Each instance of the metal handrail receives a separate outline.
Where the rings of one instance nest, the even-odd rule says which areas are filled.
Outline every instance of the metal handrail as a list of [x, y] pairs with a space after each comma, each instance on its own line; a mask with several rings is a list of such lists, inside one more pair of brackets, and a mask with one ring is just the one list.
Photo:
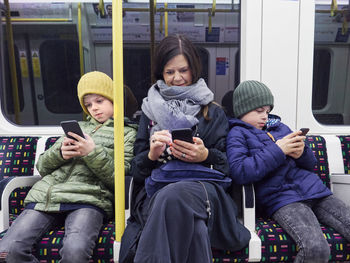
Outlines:
[[20, 111], [19, 94], [18, 90], [17, 73], [15, 59], [14, 44], [13, 33], [10, 15], [10, 7], [9, 2], [10, 1], [6, 0], [4, 1], [6, 9], [5, 11], [6, 17], [6, 26], [7, 38], [7, 42], [9, 57], [10, 71], [12, 87], [12, 95], [14, 107], [15, 121], [16, 124], [20, 124], [20, 117], [19, 115]]

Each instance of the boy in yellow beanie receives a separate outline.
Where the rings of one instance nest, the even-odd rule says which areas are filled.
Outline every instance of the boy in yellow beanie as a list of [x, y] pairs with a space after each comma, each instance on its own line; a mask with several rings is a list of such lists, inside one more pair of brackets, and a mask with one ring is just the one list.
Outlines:
[[[113, 110], [113, 88], [111, 78], [102, 72], [93, 71], [82, 76], [78, 84], [78, 97], [83, 110], [88, 114], [87, 121], [79, 122], [85, 138], [73, 133], [68, 133], [77, 140], [63, 136], [49, 149], [39, 157], [37, 168], [43, 178], [35, 184], [29, 192], [25, 200], [25, 209], [14, 222], [0, 242], [0, 261], [13, 262], [39, 262], [31, 253], [32, 247], [41, 236], [55, 225], [64, 222], [65, 228], [65, 235], [63, 241], [63, 246], [60, 250], [61, 262], [88, 262], [92, 254], [96, 240], [104, 219], [112, 218], [114, 195], [114, 155]], [[125, 120], [124, 138], [125, 150], [125, 173], [129, 170], [131, 160], [133, 156], [133, 146], [136, 135], [136, 126]]]

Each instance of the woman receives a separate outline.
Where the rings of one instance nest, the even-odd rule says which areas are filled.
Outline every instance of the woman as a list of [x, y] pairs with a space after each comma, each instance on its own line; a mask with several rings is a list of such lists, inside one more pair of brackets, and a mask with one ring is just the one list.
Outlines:
[[[176, 159], [189, 163], [199, 163], [228, 175], [228, 166], [225, 152], [228, 123], [224, 112], [217, 104], [213, 103], [213, 94], [207, 86], [204, 80], [200, 78], [201, 68], [200, 59], [194, 46], [188, 39], [180, 35], [173, 35], [165, 38], [158, 44], [155, 56], [155, 68], [153, 73], [158, 81], [148, 90], [148, 96], [143, 100], [142, 111], [139, 128], [134, 148], [135, 157], [132, 162], [131, 173], [134, 180], [134, 186], [130, 219], [122, 240], [120, 262], [131, 262], [133, 256], [131, 251], [137, 249], [134, 262], [212, 262], [211, 247], [226, 249], [240, 249], [248, 244], [250, 235], [247, 229], [237, 222], [235, 204], [221, 184], [212, 181], [185, 180], [168, 184], [153, 194], [145, 190], [152, 172], [165, 162], [171, 162]], [[177, 128], [191, 128], [194, 132], [193, 143], [177, 140], [172, 140], [171, 131]], [[139, 241], [136, 249], [138, 237]], [[138, 232], [141, 227], [142, 231]]]

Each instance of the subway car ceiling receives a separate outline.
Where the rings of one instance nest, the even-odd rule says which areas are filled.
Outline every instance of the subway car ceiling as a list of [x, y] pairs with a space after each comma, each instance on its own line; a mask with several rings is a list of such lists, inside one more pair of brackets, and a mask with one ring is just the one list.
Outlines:
[[[79, 54], [78, 5], [77, 1], [10, 1], [11, 19], [14, 42], [14, 56], [18, 86], [20, 115], [17, 124], [28, 126], [33, 125], [57, 125], [61, 120], [74, 119], [81, 120], [83, 116], [76, 95], [76, 85], [81, 75]], [[349, 21], [347, 1], [338, 1], [338, 8], [342, 12], [336, 12], [335, 16], [330, 15], [330, 1], [316, 1], [315, 14], [312, 110], [314, 118], [323, 125], [350, 125], [350, 97], [348, 76], [350, 69], [348, 63], [350, 57], [349, 40], [349, 32], [345, 27], [345, 21]], [[168, 32], [185, 34], [198, 46], [203, 65], [203, 76], [215, 95], [215, 100], [220, 103], [227, 92], [234, 89], [240, 81], [240, 1], [216, 1], [216, 9], [223, 11], [217, 12], [210, 18], [208, 12], [168, 12]], [[123, 4], [124, 74], [125, 90], [125, 113], [130, 117], [136, 117], [142, 101], [152, 83], [150, 71], [150, 17], [147, 11], [137, 11], [137, 8], [148, 8], [148, 1], [130, 0]], [[111, 1], [104, 1], [104, 15], [99, 8], [97, 1], [83, 1], [81, 8], [83, 59], [84, 72], [99, 70], [112, 76], [112, 16]], [[10, 60], [6, 32], [5, 16], [2, 16], [2, 55], [3, 59], [2, 74], [4, 84], [1, 89], [1, 105], [4, 116], [10, 121], [15, 123], [13, 96], [13, 86], [11, 81]], [[169, 9], [212, 9], [212, 1], [195, 1], [196, 4], [183, 1], [167, 1]], [[164, 12], [159, 11], [154, 14], [156, 43], [165, 36], [165, 23]], [[157, 1], [157, 10], [164, 8], [164, 2]]]

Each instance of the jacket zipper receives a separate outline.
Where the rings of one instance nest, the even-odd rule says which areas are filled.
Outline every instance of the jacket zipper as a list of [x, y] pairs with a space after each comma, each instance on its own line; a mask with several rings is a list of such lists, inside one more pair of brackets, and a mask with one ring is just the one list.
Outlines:
[[[46, 200], [46, 204], [44, 210], [45, 211], [47, 211], [50, 201], [51, 194], [52, 188], [54, 186], [50, 186], [48, 190]], [[72, 163], [71, 167], [69, 171], [69, 175], [68, 176], [64, 182], [67, 182], [71, 175], [73, 169], [77, 161], [78, 160], [74, 160]], [[95, 129], [93, 129], [89, 135], [91, 135], [91, 136], [99, 129], [104, 125], [102, 124], [98, 125]]]

